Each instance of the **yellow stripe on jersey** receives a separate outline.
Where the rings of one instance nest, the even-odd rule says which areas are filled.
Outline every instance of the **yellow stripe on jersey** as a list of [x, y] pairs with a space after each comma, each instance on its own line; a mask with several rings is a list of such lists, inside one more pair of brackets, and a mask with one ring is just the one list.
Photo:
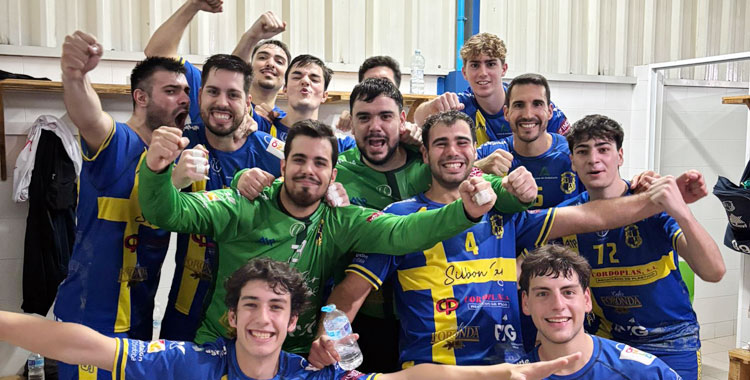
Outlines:
[[120, 368], [116, 367], [112, 370], [119, 372], [119, 379], [124, 380], [126, 379], [126, 369], [128, 354], [128, 349], [129, 341], [125, 339], [120, 339], [121, 349], [121, 357], [119, 367]]
[[221, 379], [222, 380], [228, 380], [228, 375], [226, 374], [222, 376]]
[[601, 321], [595, 334], [595, 335], [609, 339], [612, 339], [611, 330], [612, 332], [612, 322], [607, 319], [606, 318], [603, 311], [596, 301], [595, 297], [592, 294], [591, 298], [592, 304], [592, 313]]
[[672, 246], [674, 250], [677, 250], [677, 242], [679, 238], [683, 234], [681, 229], [677, 229], [672, 236]]
[[[435, 303], [445, 299], [454, 298], [453, 286], [457, 285], [493, 281], [516, 281], [516, 259], [498, 258], [448, 262], [442, 242], [423, 252], [427, 261], [424, 267], [414, 268], [398, 271], [398, 279], [404, 291], [421, 290], [430, 290]], [[454, 346], [446, 343], [459, 334], [456, 313], [447, 313], [433, 307], [435, 332], [450, 332], [439, 339], [435, 338], [432, 343], [432, 362], [456, 365]]]
[[[114, 332], [125, 332], [130, 330], [131, 315], [130, 282], [136, 274], [137, 256], [137, 236], [140, 224], [152, 228], [156, 228], [143, 219], [138, 199], [138, 170], [137, 168], [134, 183], [129, 199], [120, 198], [102, 197], [97, 198], [98, 206], [98, 218], [103, 220], [126, 223], [122, 239], [123, 244], [121, 272], [118, 279], [120, 286], [118, 301], [117, 317], [115, 321]], [[139, 160], [138, 169], [146, 155], [145, 149]]]
[[554, 223], [555, 218], [557, 209], [555, 208], [549, 208], [541, 229], [538, 237], [535, 243], [535, 247], [539, 247], [546, 244], [552, 227]]
[[116, 123], [109, 114], [105, 114], [111, 119], [112, 126], [108, 135], [95, 153], [92, 157], [88, 157], [83, 151], [82, 146], [85, 142], [82, 136], [79, 136], [79, 149], [81, 153], [83, 161], [94, 161], [98, 156], [110, 143], [115, 133], [116, 127]]
[[[175, 309], [185, 315], [189, 315], [201, 278], [200, 274], [203, 272], [205, 263], [206, 243], [206, 236], [190, 234], [188, 237], [188, 243], [186, 255], [184, 262], [177, 298], [175, 302]], [[192, 183], [192, 192], [204, 191], [206, 188], [206, 179]], [[194, 275], [197, 271], [198, 275]]]
[[486, 121], [481, 113], [478, 108], [475, 114], [476, 136], [477, 139], [476, 144], [477, 147], [491, 140], [486, 131]]
[[278, 138], [278, 133], [276, 128], [274, 124], [271, 121], [270, 126], [269, 134], [273, 137], [276, 138]]
[[382, 281], [374, 274], [366, 268], [360, 265], [355, 264], [351, 264], [348, 269], [345, 270], [346, 273], [353, 273], [358, 275], [367, 281], [376, 291], [379, 290], [382, 285]]
[[668, 276], [670, 272], [677, 269], [674, 260], [674, 251], [670, 251], [667, 255], [662, 256], [660, 259], [643, 265], [624, 267], [613, 267], [596, 269], [592, 269], [591, 283], [590, 287], [633, 286], [638, 286], [652, 283]]

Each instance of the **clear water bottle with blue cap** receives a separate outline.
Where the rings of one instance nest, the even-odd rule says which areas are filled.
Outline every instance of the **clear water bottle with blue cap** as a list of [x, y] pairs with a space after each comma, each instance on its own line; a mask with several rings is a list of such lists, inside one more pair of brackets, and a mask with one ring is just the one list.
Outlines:
[[349, 319], [344, 312], [338, 310], [334, 304], [330, 304], [321, 308], [322, 311], [326, 313], [323, 323], [327, 336], [334, 342], [334, 346], [341, 359], [338, 365], [343, 369], [348, 371], [355, 369], [362, 364], [363, 358], [361, 351], [356, 341], [352, 336], [352, 331]]
[[27, 359], [28, 373], [27, 380], [45, 380], [44, 365], [44, 358], [39, 354], [35, 353], [31, 353]]

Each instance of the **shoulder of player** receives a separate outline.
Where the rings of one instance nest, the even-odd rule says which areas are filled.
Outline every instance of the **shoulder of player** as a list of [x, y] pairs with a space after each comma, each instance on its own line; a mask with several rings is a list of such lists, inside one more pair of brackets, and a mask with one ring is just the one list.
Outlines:
[[420, 200], [415, 196], [410, 198], [399, 201], [392, 203], [384, 208], [383, 212], [386, 213], [400, 215], [407, 215], [419, 211], [423, 207], [428, 207], [428, 205]]
[[626, 344], [599, 337], [594, 337], [594, 339], [598, 339], [600, 343], [600, 354], [597, 360], [606, 364], [619, 371], [626, 373], [636, 373], [633, 371], [643, 374], [643, 379], [657, 379], [662, 378], [657, 376], [651, 376], [669, 368], [664, 362], [654, 355], [637, 349]]

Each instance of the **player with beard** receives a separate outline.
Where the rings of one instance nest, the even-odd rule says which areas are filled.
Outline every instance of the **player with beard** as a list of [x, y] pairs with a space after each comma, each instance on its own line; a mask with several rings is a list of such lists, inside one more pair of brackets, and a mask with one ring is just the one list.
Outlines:
[[237, 338], [229, 339], [220, 338], [213, 342], [199, 346], [188, 342], [167, 340], [147, 341], [106, 337], [79, 324], [55, 322], [22, 314], [0, 311], [0, 339], [49, 357], [70, 363], [99, 367], [114, 374], [119, 380], [152, 378], [189, 380], [226, 379], [365, 380], [452, 379], [538, 380], [556, 371], [564, 369], [582, 355], [578, 353], [548, 362], [514, 366], [507, 364], [490, 367], [467, 367], [424, 365], [391, 374], [364, 374], [354, 370], [344, 370], [337, 366], [330, 366], [320, 371], [308, 365], [305, 359], [297, 355], [282, 351], [282, 344], [290, 331], [294, 330], [300, 314], [309, 304], [308, 299], [311, 293], [302, 274], [285, 263], [263, 258], [250, 260], [231, 274], [224, 286], [228, 292], [224, 301], [229, 309], [228, 318]]
[[[284, 84], [284, 75], [291, 57], [287, 46], [279, 40], [267, 40], [284, 31], [287, 25], [272, 10], [262, 14], [241, 37], [232, 54], [250, 64], [254, 75], [248, 92], [251, 97], [252, 107], [261, 104], [283, 115], [283, 111], [275, 106], [277, 96]], [[197, 100], [200, 84], [200, 71], [186, 60], [179, 57], [178, 50], [180, 40], [192, 19], [201, 11], [212, 13], [222, 12], [223, 0], [188, 0], [153, 33], [144, 51], [147, 57], [160, 56], [180, 59], [186, 68], [192, 90], [190, 116], [194, 124], [201, 124], [196, 122], [200, 114]], [[248, 131], [254, 130], [255, 125], [249, 123], [244, 131], [240, 131], [236, 138], [242, 140]], [[193, 70], [198, 73], [192, 75]]]
[[[592, 269], [586, 259], [565, 247], [557, 245], [548, 245], [531, 252], [521, 266], [520, 284], [524, 314], [530, 315], [538, 329], [541, 343], [530, 352], [525, 362], [535, 362], [563, 357], [571, 353], [582, 352], [582, 356], [575, 361], [571, 367], [557, 372], [546, 378], [552, 380], [596, 380], [600, 379], [619, 380], [635, 379], [650, 380], [679, 380], [683, 378], [661, 360], [655, 356], [624, 344], [600, 337], [586, 334], [583, 327], [586, 314], [592, 311], [592, 297], [589, 285], [592, 273]], [[693, 377], [688, 379], [700, 379], [700, 377]]]
[[[165, 58], [152, 58], [138, 63], [131, 73], [131, 90], [134, 112], [126, 123], [115, 122], [102, 108], [99, 98], [90, 83], [87, 73], [96, 67], [104, 51], [94, 36], [78, 31], [66, 37], [61, 56], [62, 79], [64, 87], [63, 97], [68, 114], [80, 133], [83, 167], [80, 176], [77, 214], [76, 239], [69, 265], [68, 276], [59, 287], [53, 314], [59, 320], [83, 324], [105, 335], [149, 340], [152, 333], [153, 302], [159, 281], [160, 269], [168, 248], [169, 233], [155, 227], [144, 220], [136, 197], [138, 192], [137, 169], [151, 141], [153, 130], [163, 125], [181, 129], [188, 115], [189, 89], [182, 66], [176, 61]], [[107, 379], [110, 372], [97, 372], [96, 367], [82, 367], [60, 364], [60, 379], [94, 378]]]
[[[655, 200], [663, 197], [664, 189], [675, 190], [664, 177], [637, 201], [625, 197], [609, 200], [588, 208], [555, 208], [510, 214], [491, 209], [482, 222], [426, 250], [413, 252], [404, 256], [391, 256], [376, 254], [358, 254], [349, 267], [346, 279], [335, 287], [329, 300], [356, 322], [358, 309], [369, 292], [392, 278], [396, 296], [397, 311], [401, 321], [400, 358], [404, 368], [420, 363], [430, 362], [448, 364], [487, 364], [518, 361], [523, 354], [522, 335], [527, 333], [519, 325], [519, 306], [516, 279], [516, 256], [522, 249], [546, 244], [547, 240], [569, 234], [573, 231], [596, 231], [621, 226], [655, 213], [660, 209]], [[444, 207], [458, 197], [458, 185], [469, 177], [476, 152], [473, 120], [457, 110], [430, 116], [423, 126], [423, 160], [430, 165], [432, 180], [429, 190], [406, 200], [389, 205], [384, 211], [400, 215], [416, 214]], [[522, 201], [535, 198], [536, 184], [528, 171], [521, 166], [504, 178]], [[308, 360], [320, 368], [337, 360], [332, 342], [322, 337], [313, 347]]]
[[[247, 94], [251, 79], [250, 67], [236, 56], [219, 54], [211, 57], [206, 61], [202, 75], [202, 87], [198, 92], [202, 119], [205, 129], [194, 125], [186, 126], [183, 133], [190, 141], [188, 148], [196, 148], [180, 158], [178, 166], [174, 170], [173, 183], [178, 187], [191, 191], [214, 190], [229, 187], [234, 174], [241, 169], [250, 168], [264, 174], [269, 182], [280, 175], [280, 158], [283, 154], [283, 142], [261, 131], [255, 131], [241, 140], [234, 139], [234, 133], [244, 121], [250, 105], [250, 98]], [[210, 236], [195, 234], [178, 234], [177, 247], [175, 255], [176, 267], [162, 323], [161, 337], [169, 340], [192, 341], [203, 314], [206, 295], [214, 284], [214, 275], [216, 271], [217, 252], [216, 245]], [[196, 157], [206, 164], [194, 183], [184, 175], [191, 166], [195, 170]]]
[[[330, 127], [313, 120], [305, 120], [296, 123], [290, 130], [281, 167], [284, 179], [265, 189], [255, 201], [249, 201], [233, 189], [196, 193], [181, 193], [170, 182], [171, 163], [187, 144], [180, 129], [164, 127], [155, 131], [155, 140], [140, 168], [140, 186], [139, 197], [146, 219], [170, 231], [212, 235], [221, 251], [216, 279], [219, 284], [249, 258], [261, 256], [287, 262], [305, 274], [309, 287], [315, 293], [311, 298], [314, 308], [301, 314], [296, 329], [285, 343], [288, 351], [302, 353], [308, 352], [316, 329], [317, 307], [321, 306], [321, 287], [330, 277], [335, 263], [350, 250], [404, 252], [426, 247], [473, 224], [474, 216], [480, 216], [490, 208], [495, 199], [493, 191], [489, 204], [478, 205], [470, 198], [478, 192], [489, 188], [490, 184], [480, 179], [473, 179], [460, 186], [464, 199], [435, 212], [404, 217], [382, 216], [374, 210], [360, 207], [331, 207], [321, 201], [336, 174], [334, 166], [338, 155], [335, 135]], [[216, 286], [201, 326], [196, 335], [196, 342], [201, 343], [215, 340], [219, 336], [228, 336], [229, 328], [226, 318], [227, 309], [223, 302], [224, 290]], [[431, 235], [419, 234], [426, 227], [432, 230]]]
[[486, 143], [478, 148], [476, 166], [485, 171], [494, 162], [494, 158], [484, 159], [496, 152], [511, 162], [508, 171], [523, 166], [532, 173], [539, 187], [539, 194], [532, 208], [546, 208], [555, 206], [564, 200], [575, 197], [583, 189], [580, 181], [571, 168], [570, 151], [564, 136], [547, 131], [547, 126], [554, 113], [554, 108], [550, 101], [550, 91], [547, 79], [538, 74], [524, 74], [513, 79], [507, 89], [503, 112], [514, 134], [499, 140]]
[[[405, 199], [429, 188], [431, 181], [430, 171], [416, 148], [399, 142], [400, 131], [404, 125], [406, 117], [401, 93], [390, 80], [381, 78], [368, 78], [355, 86], [350, 97], [350, 112], [353, 116], [352, 125], [357, 147], [340, 154], [337, 165], [337, 180], [345, 187], [351, 203], [381, 210], [391, 203]], [[392, 293], [387, 282], [381, 291], [372, 295], [362, 307], [360, 317], [354, 323], [354, 328], [360, 335], [360, 346], [364, 354], [363, 369], [367, 371], [392, 371], [399, 368], [397, 350], [399, 325], [393, 314], [394, 309]], [[252, 200], [262, 189], [261, 184], [255, 177], [255, 173], [248, 172], [237, 175], [237, 189]], [[503, 212], [511, 213], [525, 209], [528, 205], [522, 205], [508, 193], [502, 193], [497, 201]], [[341, 280], [345, 269], [351, 261], [353, 254], [339, 262], [334, 274]]]
[[[289, 108], [286, 116], [275, 118], [271, 121], [261, 118], [255, 118], [258, 122], [258, 130], [266, 132], [285, 141], [290, 126], [299, 121], [308, 119], [317, 120], [321, 104], [325, 102], [328, 96], [327, 89], [332, 79], [333, 71], [325, 65], [323, 61], [313, 55], [303, 54], [295, 57], [291, 62], [285, 74], [285, 91]], [[343, 152], [352, 148], [356, 145], [353, 137], [347, 136], [338, 139], [338, 152]]]

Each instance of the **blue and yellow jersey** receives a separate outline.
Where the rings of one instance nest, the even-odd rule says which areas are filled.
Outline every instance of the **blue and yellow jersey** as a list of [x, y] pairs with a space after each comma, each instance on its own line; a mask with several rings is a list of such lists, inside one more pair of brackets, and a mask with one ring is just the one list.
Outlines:
[[[357, 254], [347, 271], [363, 276], [376, 290], [393, 275], [396, 304], [401, 323], [400, 346], [400, 359], [404, 367], [427, 362], [462, 365], [514, 362], [520, 359], [524, 353], [520, 328], [517, 290], [516, 247], [523, 245], [537, 246], [545, 244], [556, 212], [554, 208], [533, 213], [504, 214], [493, 211], [485, 215], [480, 223], [450, 239], [441, 242], [427, 250], [396, 257], [376, 254]], [[441, 208], [445, 205], [429, 200], [423, 193], [410, 199], [392, 204], [383, 211], [400, 215]]]
[[576, 197], [580, 192], [584, 191], [583, 186], [575, 172], [571, 169], [570, 151], [565, 137], [556, 133], [550, 133], [553, 139], [550, 148], [541, 155], [534, 157], [524, 157], [514, 150], [513, 134], [498, 141], [492, 141], [484, 144], [477, 149], [478, 160], [484, 158], [500, 148], [513, 154], [511, 171], [521, 166], [525, 167], [534, 177], [538, 186], [538, 196], [531, 209], [547, 208], [555, 206], [567, 199]]
[[[586, 331], [622, 342], [650, 353], [688, 351], [697, 351], [700, 347], [698, 332], [699, 326], [690, 302], [687, 288], [680, 275], [676, 242], [683, 233], [675, 220], [664, 212], [621, 228], [584, 234], [572, 235], [562, 238], [564, 244], [577, 251], [588, 260], [592, 267], [591, 283], [593, 310], [597, 318], [589, 318]], [[589, 194], [585, 192], [565, 202], [559, 206], [583, 204], [589, 201]]]
[[[200, 345], [187, 342], [166, 340], [146, 341], [123, 339], [116, 339], [116, 351], [112, 379], [118, 380], [155, 378], [159, 379], [202, 380], [246, 380], [251, 379], [242, 372], [236, 354], [235, 341], [220, 338], [214, 342]], [[337, 365], [328, 366], [320, 370], [313, 369], [303, 357], [282, 351], [279, 357], [278, 371], [272, 380], [292, 379], [311, 380], [333, 379], [338, 380], [376, 380], [379, 374], [363, 374], [356, 371], [345, 371]]]
[[145, 159], [146, 145], [135, 132], [125, 124], [112, 121], [113, 125], [110, 133], [97, 152], [90, 152], [85, 142], [81, 141], [83, 164], [79, 185], [79, 201], [77, 213], [76, 239], [69, 265], [67, 278], [60, 284], [54, 310], [55, 316], [62, 321], [79, 323], [90, 327], [106, 335], [129, 332], [131, 337], [151, 337], [154, 298], [159, 281], [160, 270], [169, 244], [169, 233], [156, 228], [147, 222], [142, 215], [138, 199], [138, 186], [137, 173], [141, 160]]
[[[283, 121], [281, 116], [271, 122], [264, 118], [254, 115], [254, 119], [258, 125], [258, 130], [269, 134], [285, 142], [288, 134], [289, 128]], [[338, 152], [340, 153], [356, 147], [356, 141], [351, 135], [337, 136], [338, 144]]]
[[[478, 103], [470, 87], [464, 92], [457, 94], [459, 100], [464, 106], [463, 112], [470, 116], [475, 121], [477, 136], [477, 147], [487, 142], [499, 140], [512, 134], [512, 131], [508, 122], [505, 118], [502, 109], [497, 114], [491, 115], [482, 110]], [[553, 109], [553, 117], [548, 121], [547, 132], [556, 133], [563, 135], [568, 132], [570, 125], [564, 113], [552, 103]], [[507, 94], [508, 84], [503, 82], [503, 88]]]
[[[592, 356], [584, 367], [572, 374], [563, 376], [552, 375], [544, 379], [557, 380], [598, 380], [602, 379], [613, 380], [628, 380], [632, 379], [647, 380], [679, 380], [683, 378], [661, 360], [655, 356], [624, 344], [595, 336], [591, 336], [594, 344]], [[527, 359], [522, 362], [540, 362], [538, 347], [528, 353]]]

